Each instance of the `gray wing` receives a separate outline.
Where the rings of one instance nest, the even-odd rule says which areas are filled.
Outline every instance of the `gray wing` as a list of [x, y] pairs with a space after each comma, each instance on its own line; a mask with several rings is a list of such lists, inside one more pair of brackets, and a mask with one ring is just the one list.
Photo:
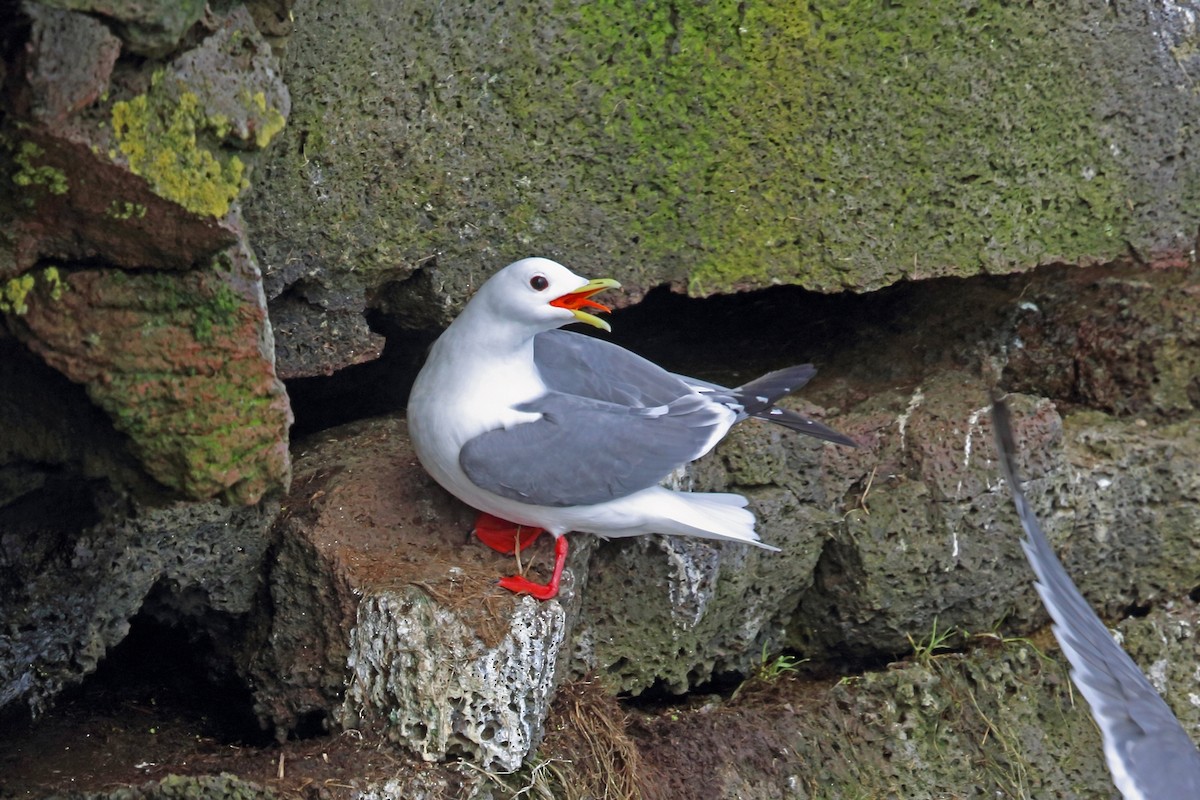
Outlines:
[[781, 425], [813, 437], [839, 444], [858, 447], [852, 439], [816, 421], [774, 405], [777, 400], [802, 388], [816, 373], [816, 368], [807, 364], [775, 371], [734, 389], [693, 378], [669, 373], [657, 365], [615, 344], [573, 332], [555, 329], [535, 336], [535, 361], [547, 386], [552, 390], [632, 406], [655, 406], [667, 403], [695, 390], [736, 412], [738, 420], [751, 416]]
[[1118, 644], [1087, 603], [1059, 561], [1019, 485], [1014, 458], [1015, 448], [1006, 404], [999, 400], [993, 402], [993, 427], [1002, 468], [1027, 537], [1021, 543], [1038, 580], [1035, 586], [1054, 623], [1053, 631], [1072, 667], [1072, 678], [1086, 699], [1104, 738], [1106, 756], [1117, 787], [1128, 800], [1135, 798], [1200, 798], [1200, 754], [1171, 711], [1133, 661]]
[[684, 381], [650, 361], [609, 342], [569, 331], [556, 329], [539, 333], [534, 340], [534, 361], [547, 387], [553, 391], [633, 407], [654, 407], [667, 404], [694, 392]]
[[536, 400], [517, 406], [518, 410], [542, 414], [537, 421], [489, 431], [465, 443], [458, 462], [470, 480], [478, 486], [502, 496], [533, 505], [561, 507], [602, 503], [656, 485], [678, 466], [702, 455], [715, 432], [728, 421], [728, 413], [702, 396], [690, 393], [657, 407], [634, 407], [554, 391]]

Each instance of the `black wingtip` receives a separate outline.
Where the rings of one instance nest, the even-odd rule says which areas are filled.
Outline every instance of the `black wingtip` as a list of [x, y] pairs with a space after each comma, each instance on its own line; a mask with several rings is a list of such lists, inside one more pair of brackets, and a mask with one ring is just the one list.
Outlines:
[[830, 443], [852, 448], [855, 449], [861, 449], [861, 445], [857, 441], [846, 435], [829, 428], [822, 426], [828, 433], [828, 435], [819, 435], [816, 437]]
[[793, 411], [776, 406], [775, 402], [786, 396], [796, 392], [809, 382], [818, 372], [813, 364], [802, 364], [770, 372], [731, 391], [741, 407], [741, 412], [749, 416], [775, 423], [820, 440], [857, 449], [861, 446], [849, 437]]
[[816, 375], [817, 369], [811, 364], [804, 364], [773, 371], [757, 378], [732, 390], [733, 394], [743, 406], [747, 414], [754, 416], [771, 408], [781, 398], [799, 391]]
[[750, 415], [756, 418], [775, 423], [808, 436], [832, 443], [857, 449], [861, 446], [853, 439], [821, 423], [806, 417], [796, 412], [774, 406]]

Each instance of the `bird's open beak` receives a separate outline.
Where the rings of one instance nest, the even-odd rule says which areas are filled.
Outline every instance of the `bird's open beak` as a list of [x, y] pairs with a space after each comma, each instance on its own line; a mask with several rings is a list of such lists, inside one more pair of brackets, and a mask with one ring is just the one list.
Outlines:
[[550, 305], [571, 311], [577, 320], [602, 329], [611, 332], [611, 327], [607, 322], [588, 312], [583, 309], [594, 309], [604, 313], [611, 312], [610, 308], [592, 300], [592, 296], [607, 289], [619, 288], [621, 284], [613, 279], [603, 278], [590, 281], [580, 288], [550, 301]]

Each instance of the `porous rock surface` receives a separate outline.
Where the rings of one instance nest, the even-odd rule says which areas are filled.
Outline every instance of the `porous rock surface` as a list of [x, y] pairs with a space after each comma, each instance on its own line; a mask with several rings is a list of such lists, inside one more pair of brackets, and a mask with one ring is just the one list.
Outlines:
[[[594, 756], [612, 758], [614, 748], [637, 747], [636, 761], [604, 762], [623, 771], [618, 780], [635, 785], [643, 798], [748, 797], [766, 800], [900, 796], [920, 800], [1030, 796], [1058, 800], [1116, 796], [1099, 751], [1099, 736], [1084, 705], [1069, 684], [1065, 665], [1047, 631], [1030, 638], [1005, 637], [992, 633], [949, 639], [951, 648], [967, 646], [965, 653], [941, 648], [878, 670], [837, 680], [801, 680], [788, 673], [769, 679], [751, 678], [733, 698], [702, 697], [663, 713], [614, 714], [611, 705], [576, 705], [572, 714], [552, 717], [544, 749], [559, 759], [567, 751], [577, 760], [589, 752], [562, 750], [563, 737], [579, 742], [577, 726], [586, 726], [585, 737], [609, 729], [608, 738], [596, 738]], [[341, 796], [373, 800], [408, 798], [502, 798], [523, 790], [568, 798], [589, 787], [573, 772], [556, 774], [543, 766], [507, 774], [446, 766], [417, 769], [396, 763], [386, 778], [338, 781]], [[1200, 733], [1200, 718], [1188, 690], [1195, 682], [1197, 606], [1193, 600], [1164, 603], [1145, 617], [1122, 621], [1118, 633], [1137, 661], [1144, 663], [1189, 732]], [[127, 788], [58, 793], [54, 797], [124, 800], [131, 797], [268, 797], [283, 794], [270, 780], [247, 781], [227, 774], [201, 778], [176, 776]], [[595, 690], [574, 683], [561, 690], [575, 697]], [[559, 760], [550, 767], [569, 771], [574, 765]]]
[[[1084, 703], [1070, 684], [1063, 658], [1047, 633], [1030, 639], [985, 634], [974, 638], [967, 653], [938, 652], [845, 680], [805, 686], [782, 679], [773, 683], [748, 685], [738, 701], [635, 722], [630, 726], [643, 753], [642, 768], [656, 777], [656, 787], [664, 797], [840, 798], [893, 796], [913, 799], [1031, 797], [1059, 800], [1118, 797], [1100, 753], [1100, 737]], [[1197, 606], [1191, 600], [1165, 605], [1146, 618], [1125, 620], [1118, 628], [1133, 657], [1154, 671], [1154, 664], [1188, 665], [1157, 683], [1193, 739], [1200, 733], [1200, 715], [1194, 702]]]
[[[790, 403], [856, 438], [860, 449], [839, 448], [748, 421], [690, 470], [695, 488], [744, 492], [751, 500], [764, 540], [785, 549], [778, 555], [742, 547], [650, 540], [604, 544], [593, 558], [577, 644], [577, 671], [595, 669], [635, 694], [653, 686], [679, 692], [727, 671], [743, 672], [784, 644], [815, 660], [887, 658], [903, 652], [936, 622], [945, 629], [1030, 631], [1045, 622], [1019, 543], [1020, 530], [996, 467], [988, 407], [995, 385], [1023, 389], [1013, 400], [1031, 502], [1079, 586], [1106, 616], [1192, 591], [1200, 514], [1193, 501], [1200, 451], [1193, 413], [1196, 373], [1179, 369], [1175, 353], [1197, 352], [1195, 275], [1177, 268], [1153, 272], [1120, 268], [1051, 271], [999, 280], [945, 295], [897, 288], [860, 303], [841, 322], [780, 322], [787, 313], [802, 321], [808, 301], [770, 303], [740, 323], [743, 336], [771, 354], [753, 366], [753, 374], [811, 357], [824, 367], [813, 385]], [[702, 315], [719, 329], [706, 333], [691, 326], [701, 320], [680, 312], [671, 328], [641, 333], [643, 348], [681, 355], [680, 346], [717, 360], [730, 351], [718, 306]], [[1083, 394], [1105, 375], [1139, 375], [1117, 414]], [[881, 339], [869, 319], [903, 320], [906, 327]], [[1035, 340], [1028, 319], [1034, 309], [1044, 322]], [[724, 378], [728, 384], [753, 376], [747, 372]], [[965, 304], [977, 310], [965, 316], [955, 309]]]
[[184, 627], [194, 639], [228, 640], [228, 630], [255, 608], [268, 541], [267, 531], [276, 510], [271, 503], [241, 509], [214, 503], [178, 503], [129, 515], [114, 512], [111, 519], [85, 522], [97, 513], [80, 497], [76, 480], [54, 481], [30, 499], [6, 506], [0, 519], [0, 568], [3, 572], [4, 634], [0, 639], [0, 706], [26, 705], [36, 714], [49, 706], [57, 693], [94, 670], [98, 661], [128, 633], [131, 621], [140, 611], [164, 623]]
[[[1133, 252], [1146, 261], [1189, 250], [1200, 202], [1197, 167], [1184, 154], [1195, 150], [1200, 102], [1189, 87], [1198, 77], [1195, 8], [1137, 2], [1125, 13], [1091, 3], [1012, 5], [988, 2], [888, 6], [739, 4], [659, 5], [530, 2], [517, 5], [357, 3], [352, 9], [299, 0], [283, 68], [295, 99], [291, 122], [270, 155], [246, 205], [270, 300], [325, 346], [284, 367], [288, 374], [319, 374], [350, 362], [370, 345], [362, 307], [393, 313], [409, 329], [445, 325], [487, 274], [530, 253], [555, 258], [585, 274], [617, 277], [631, 303], [662, 283], [698, 296], [788, 283], [824, 291], [876, 289], [904, 279], [1005, 272], [1051, 263], [1099, 263]], [[340, 329], [344, 346], [321, 331]]]
[[347, 353], [335, 343], [286, 369], [314, 375], [352, 360], [370, 338], [358, 310], [366, 305], [396, 314], [409, 327], [444, 325], [487, 274], [524, 254], [549, 255], [585, 273], [618, 277], [632, 301], [664, 282], [698, 295], [788, 282], [822, 290], [875, 289], [902, 279], [1016, 270], [1047, 263], [1097, 263], [1134, 250], [1146, 259], [1188, 251], [1200, 183], [1188, 158], [1199, 107], [1187, 86], [1195, 70], [1193, 10], [1140, 4], [1127, 14], [1088, 4], [1013, 6], [1000, 4], [895, 6], [879, 13], [846, 7], [715, 4], [673, 9], [532, 2], [518, 6], [429, 6], [360, 2], [354, 12], [301, 0], [283, 67], [296, 100], [292, 121], [260, 174], [247, 209], [272, 303], [281, 303], [299, 330], [342, 329]]
[[352, 675], [339, 721], [346, 728], [386, 729], [396, 741], [414, 749], [427, 761], [463, 756], [485, 768], [517, 769], [541, 740], [567, 628], [564, 611], [558, 603], [542, 604], [526, 596], [513, 609], [503, 637], [490, 647], [452, 613], [416, 590], [368, 596], [360, 603], [347, 663]]
[[[575, 636], [575, 674], [600, 673], [616, 689], [638, 693], [653, 685], [679, 694], [710, 679], [716, 673], [742, 671], [761, 658], [762, 649], [777, 647], [783, 635], [785, 619], [811, 581], [824, 540], [838, 523], [836, 508], [809, 493], [771, 482], [767, 471], [796, 469], [796, 476], [811, 476], [820, 459], [811, 444], [799, 444], [790, 463], [781, 458], [787, 433], [746, 424], [719, 447], [713, 459], [689, 469], [690, 489], [744, 492], [759, 520], [758, 531], [763, 540], [782, 549], [778, 554], [749, 546], [663, 536], [642, 537], [600, 545], [590, 564], [581, 620]], [[742, 484], [722, 470], [724, 456], [738, 458], [747, 439], [754, 439], [760, 486], [751, 479]]]

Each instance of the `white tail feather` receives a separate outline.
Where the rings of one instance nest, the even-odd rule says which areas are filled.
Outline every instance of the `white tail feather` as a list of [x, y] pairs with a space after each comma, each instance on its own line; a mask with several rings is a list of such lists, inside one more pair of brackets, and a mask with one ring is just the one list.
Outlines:
[[664, 490], [665, 497], [659, 496], [655, 498], [659, 517], [655, 532], [724, 540], [739, 541], [775, 551], [779, 548], [761, 542], [755, 528], [756, 520], [753, 514], [745, 508], [747, 501], [742, 495], [723, 493], [702, 493], [672, 492]]

